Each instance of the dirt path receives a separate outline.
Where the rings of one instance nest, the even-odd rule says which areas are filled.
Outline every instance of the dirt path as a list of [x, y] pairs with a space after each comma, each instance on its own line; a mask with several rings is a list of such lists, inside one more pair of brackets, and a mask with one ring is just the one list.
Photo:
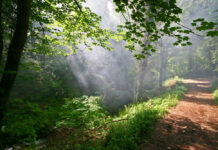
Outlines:
[[214, 100], [210, 91], [209, 90], [210, 81], [206, 79], [188, 79], [184, 81], [191, 86], [188, 92], [175, 108], [171, 108], [166, 116], [156, 124], [156, 126], [152, 136], [148, 141], [148, 142], [140, 146], [142, 150], [218, 150], [218, 107], [214, 104]]

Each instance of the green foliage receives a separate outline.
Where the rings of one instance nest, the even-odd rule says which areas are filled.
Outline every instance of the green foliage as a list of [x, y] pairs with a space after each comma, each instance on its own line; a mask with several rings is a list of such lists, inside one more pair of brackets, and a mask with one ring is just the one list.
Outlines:
[[[88, 7], [84, 7], [83, 4], [87, 1], [83, 0], [72, 1], [64, 0], [59, 1], [49, 0], [42, 1], [32, 1], [31, 10], [29, 29], [28, 40], [24, 51], [28, 52], [49, 55], [54, 55], [58, 54], [66, 56], [75, 53], [79, 45], [84, 44], [88, 50], [92, 50], [92, 46], [100, 46], [106, 48], [104, 49], [112, 50], [111, 44], [109, 41], [115, 34], [109, 29], [104, 29], [100, 27], [101, 17], [92, 12]], [[4, 40], [6, 45], [8, 44], [12, 36], [16, 20], [16, 1], [9, 0], [7, 1], [3, 1], [3, 19], [2, 19], [4, 31]]]
[[212, 90], [216, 90], [218, 87], [218, 78], [216, 78], [211, 81], [211, 85], [210, 85]]
[[192, 26], [195, 26], [196, 28], [196, 30], [201, 31], [210, 30], [208, 31], [207, 32], [207, 36], [213, 37], [218, 36], [218, 31], [216, 30], [214, 30], [216, 25], [218, 24], [213, 22], [208, 22], [203, 19], [205, 18], [199, 18], [195, 20], [193, 20]]
[[[12, 139], [8, 138], [8, 140], [17, 140], [18, 143], [23, 142], [34, 142], [39, 137], [40, 133], [47, 134], [56, 121], [56, 127], [60, 129], [69, 128], [72, 130], [72, 135], [61, 140], [67, 141], [73, 144], [64, 144], [67, 149], [71, 148], [80, 150], [85, 149], [97, 149], [101, 150], [106, 149], [111, 150], [137, 149], [140, 142], [140, 138], [148, 137], [151, 133], [157, 119], [163, 116], [167, 112], [167, 108], [170, 107], [175, 106], [178, 101], [187, 89], [183, 84], [178, 83], [170, 89], [162, 93], [159, 97], [155, 97], [147, 101], [129, 105], [124, 108], [117, 116], [112, 117], [108, 116], [108, 113], [102, 105], [99, 97], [92, 97], [84, 96], [72, 99], [68, 98], [65, 99], [65, 103], [61, 106], [61, 104], [56, 104], [62, 107], [54, 107], [43, 105], [37, 105], [32, 103], [24, 102], [23, 100], [17, 99], [13, 100], [11, 110], [7, 112], [3, 129], [4, 133], [7, 137], [9, 134]], [[99, 136], [102, 138], [97, 139], [97, 143], [89, 142], [83, 139], [91, 136]], [[51, 146], [47, 149], [55, 149], [55, 147], [63, 147], [56, 144], [61, 141], [56, 141], [55, 146], [51, 142]], [[95, 132], [99, 133], [96, 135]], [[64, 133], [60, 134], [63, 136]]]
[[215, 104], [218, 104], [218, 89], [216, 89], [213, 93], [214, 98], [215, 100]]
[[10, 105], [9, 109], [6, 113], [3, 121], [3, 125], [2, 129], [3, 133], [3, 136], [8, 138], [5, 139], [7, 143], [5, 144], [17, 142], [18, 143], [26, 142], [33, 143], [39, 136], [43, 136], [47, 135], [58, 118], [58, 107], [55, 108], [50, 106], [43, 105], [37, 104], [22, 100], [23, 99], [12, 99], [9, 105]]
[[51, 98], [55, 99], [56, 98], [70, 97], [81, 96], [82, 91], [81, 87], [77, 81], [72, 71], [71, 71], [69, 63], [65, 57], [61, 56], [44, 56], [36, 54], [37, 55], [31, 55], [27, 53], [23, 53], [25, 54], [24, 59], [21, 63], [16, 82], [12, 92], [11, 96], [17, 98], [21, 98], [25, 100], [38, 102], [41, 101], [46, 101]]
[[211, 88], [213, 91], [213, 96], [215, 100], [215, 104], [218, 104], [218, 78], [216, 78], [212, 80], [211, 83]]
[[[53, 127], [60, 128], [70, 128], [74, 129], [74, 136], [68, 138], [75, 140], [73, 137], [82, 138], [81, 131], [83, 131], [97, 127], [104, 123], [108, 113], [101, 103], [99, 97], [94, 97], [82, 96], [82, 97], [70, 99], [71, 98], [65, 99], [65, 104], [59, 103], [61, 102], [57, 103], [57, 99], [51, 100], [47, 100], [46, 103], [35, 103], [26, 101], [19, 99], [13, 99], [10, 104], [10, 108], [7, 112], [4, 119], [4, 124], [2, 128], [3, 133], [1, 138], [5, 139], [4, 145], [10, 146], [11, 144], [20, 143], [26, 142], [34, 144], [37, 139], [48, 135]], [[75, 136], [76, 134], [80, 135], [79, 137]], [[87, 136], [87, 133], [82, 133]], [[79, 131], [81, 133], [75, 133]], [[80, 129], [76, 131], [75, 129]]]
[[169, 87], [171, 83], [172, 84], [174, 82], [182, 82], [183, 80], [183, 79], [178, 77], [178, 76], [173, 77], [175, 78], [166, 79], [168, 80], [164, 81], [163, 85], [167, 87], [168, 85]]
[[187, 89], [184, 85], [177, 83], [173, 88], [168, 90], [165, 92], [159, 97], [152, 98], [152, 99], [148, 101], [130, 105], [125, 108], [125, 110], [121, 111], [118, 117], [114, 118], [114, 120], [124, 118], [128, 119], [113, 124], [111, 129], [106, 139], [107, 147], [108, 150], [123, 150], [127, 149], [132, 150], [138, 149], [138, 145], [141, 137], [146, 137], [150, 135], [153, 129], [154, 125], [158, 118], [162, 117], [167, 111], [167, 108], [170, 107], [175, 106], [180, 98], [187, 90]]
[[62, 107], [60, 114], [61, 119], [57, 123], [57, 127], [62, 127], [81, 128], [93, 128], [100, 125], [103, 122], [107, 115], [106, 116], [107, 113], [103, 106], [101, 105], [100, 98], [98, 97], [94, 97], [82, 96], [82, 97], [70, 99], [65, 99], [66, 101], [64, 105]]
[[[132, 51], [136, 51], [137, 47], [141, 47], [142, 51], [133, 55], [138, 59], [143, 59], [147, 55], [151, 55], [151, 53], [155, 52], [154, 42], [159, 40], [164, 35], [170, 36], [175, 38], [176, 40], [174, 43], [175, 46], [181, 45], [180, 46], [192, 45], [187, 35], [191, 33], [195, 34], [195, 31], [181, 24], [181, 20], [179, 16], [182, 12], [182, 8], [179, 7], [176, 0], [171, 0], [168, 2], [161, 0], [149, 1], [151, 0], [136, 0], [132, 1], [120, 0], [118, 1], [114, 0], [117, 6], [116, 11], [122, 13], [126, 21], [124, 25], [119, 25], [118, 31], [125, 37], [123, 38], [127, 43], [126, 48]], [[217, 31], [215, 27], [217, 24], [213, 22], [209, 22], [204, 20], [202, 17], [193, 21], [192, 26], [196, 27], [196, 30], [201, 31], [208, 31], [206, 35], [212, 37], [217, 36]], [[125, 13], [127, 16], [129, 17], [125, 17]]]

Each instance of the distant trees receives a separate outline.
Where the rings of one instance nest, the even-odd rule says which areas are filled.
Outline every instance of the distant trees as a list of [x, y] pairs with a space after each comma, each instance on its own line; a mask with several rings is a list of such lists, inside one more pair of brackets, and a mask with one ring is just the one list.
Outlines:
[[160, 54], [160, 63], [159, 78], [159, 87], [162, 88], [163, 83], [167, 78], [166, 79], [167, 71], [168, 55], [168, 48], [170, 48], [166, 46], [168, 45], [166, 41], [164, 45], [163, 41], [161, 41]]

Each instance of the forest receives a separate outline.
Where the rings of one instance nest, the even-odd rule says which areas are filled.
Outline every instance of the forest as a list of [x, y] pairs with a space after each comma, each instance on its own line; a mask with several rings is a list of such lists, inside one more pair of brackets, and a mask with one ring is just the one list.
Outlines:
[[212, 0], [0, 0], [0, 150], [215, 150], [218, 146], [217, 140], [218, 136], [218, 0]]

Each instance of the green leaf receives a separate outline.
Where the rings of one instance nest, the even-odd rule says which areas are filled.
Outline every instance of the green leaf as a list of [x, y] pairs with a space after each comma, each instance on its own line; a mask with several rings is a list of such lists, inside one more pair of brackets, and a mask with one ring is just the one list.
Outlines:
[[192, 26], [196, 26], [198, 24], [194, 23], [191, 23]]
[[187, 42], [187, 45], [192, 45], [192, 43], [191, 42]]
[[218, 36], [218, 31], [208, 31], [207, 34], [207, 36], [213, 37]]

